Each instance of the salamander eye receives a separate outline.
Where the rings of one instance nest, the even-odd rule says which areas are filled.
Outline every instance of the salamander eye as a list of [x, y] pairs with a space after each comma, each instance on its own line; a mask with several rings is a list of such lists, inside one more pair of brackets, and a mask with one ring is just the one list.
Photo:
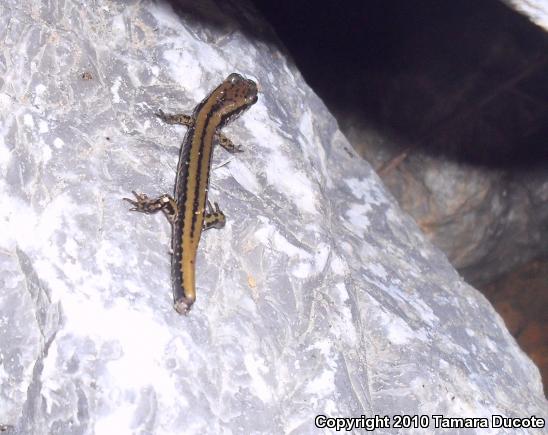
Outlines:
[[239, 81], [243, 80], [243, 77], [240, 75], [236, 73], [232, 73], [227, 77], [226, 81], [232, 84], [234, 84], [238, 82]]

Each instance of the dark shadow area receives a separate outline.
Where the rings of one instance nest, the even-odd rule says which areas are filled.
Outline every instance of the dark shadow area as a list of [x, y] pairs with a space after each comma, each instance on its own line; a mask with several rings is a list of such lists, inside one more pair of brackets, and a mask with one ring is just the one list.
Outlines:
[[273, 25], [306, 79], [335, 114], [357, 116], [378, 130], [395, 137], [406, 147], [443, 155], [465, 162], [493, 167], [526, 167], [548, 161], [548, 49], [548, 38], [545, 32], [498, 0], [443, 2], [436, 0], [407, 1], [349, 0], [344, 2], [326, 1], [281, 1], [253, 0], [257, 7]]
[[[210, 38], [208, 30], [215, 29], [227, 35], [235, 31], [241, 32], [251, 39], [271, 43], [275, 37], [270, 26], [274, 24], [267, 21], [270, 19], [266, 16], [267, 24], [263, 21], [257, 20], [257, 10], [253, 0], [236, 0], [229, 2], [203, 2], [199, 0], [156, 0], [159, 2], [168, 4], [172, 7], [174, 12], [181, 17], [194, 23], [198, 27], [204, 30], [201, 35], [203, 40], [212, 43], [220, 43]], [[201, 33], [199, 29], [197, 33]]]

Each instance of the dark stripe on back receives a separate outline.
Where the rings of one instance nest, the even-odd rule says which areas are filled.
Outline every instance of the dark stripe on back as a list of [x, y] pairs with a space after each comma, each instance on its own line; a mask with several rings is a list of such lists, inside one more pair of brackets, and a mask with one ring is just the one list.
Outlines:
[[[181, 271], [182, 251], [182, 235], [184, 231], [184, 205], [186, 202], [186, 193], [189, 174], [185, 162], [189, 160], [190, 156], [192, 140], [196, 129], [193, 125], [187, 132], [183, 140], [183, 143], [180, 151], [175, 183], [174, 196], [177, 203], [177, 207], [178, 211], [172, 234], [172, 247], [173, 251], [172, 262], [172, 281], [174, 281], [174, 287], [176, 294], [182, 290], [182, 275]], [[184, 294], [177, 296], [180, 297], [184, 296]]]
[[[198, 163], [197, 164], [197, 170], [196, 185], [194, 195], [193, 211], [194, 211], [192, 218], [191, 233], [194, 234], [197, 217], [200, 195], [200, 183], [202, 175], [202, 170], [201, 170], [204, 153], [205, 143], [205, 138], [210, 126], [212, 116], [218, 110], [219, 102], [211, 107], [207, 114], [202, 131], [202, 135], [200, 139]], [[210, 151], [208, 169], [207, 167], [206, 174], [208, 180], [209, 178], [209, 169], [211, 164], [212, 154]], [[206, 190], [204, 199], [207, 200], [207, 192]], [[216, 129], [217, 125], [213, 128]]]

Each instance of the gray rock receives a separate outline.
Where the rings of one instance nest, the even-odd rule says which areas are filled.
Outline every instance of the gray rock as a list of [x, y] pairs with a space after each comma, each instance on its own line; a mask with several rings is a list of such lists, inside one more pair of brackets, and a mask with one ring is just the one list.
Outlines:
[[548, 30], [548, 3], [544, 0], [501, 0], [510, 6], [517, 11], [529, 17], [533, 22], [547, 30]]
[[[458, 269], [467, 281], [476, 285], [481, 285], [492, 281], [496, 277], [528, 261], [548, 254], [548, 235], [545, 229], [548, 224], [548, 178], [545, 168], [522, 170], [512, 170], [493, 169], [448, 161], [447, 159], [427, 156], [418, 152], [408, 156], [404, 164], [383, 175], [383, 181], [405, 211], [411, 215], [431, 242], [445, 253], [453, 266]], [[374, 140], [375, 136], [365, 128], [355, 125], [347, 131], [351, 143], [369, 144], [362, 149], [366, 156], [381, 156], [386, 147], [383, 143]]]
[[[521, 351], [487, 301], [459, 278], [442, 253], [428, 243], [410, 218], [403, 214], [369, 166], [351, 150], [330, 115], [283, 53], [250, 7], [210, 2], [184, 3], [177, 12], [164, 3], [95, 2], [85, 6], [74, 0], [19, 4], [11, 0], [0, 5], [0, 131], [0, 286], [0, 399], [0, 423], [7, 433], [29, 434], [313, 433], [315, 415], [342, 416], [412, 414], [478, 417], [500, 414], [510, 417], [548, 416], [538, 370]], [[210, 196], [220, 202], [229, 220], [223, 231], [208, 231], [201, 242], [198, 260], [198, 299], [189, 317], [179, 316], [172, 308], [169, 265], [169, 226], [162, 218], [131, 214], [121, 199], [135, 189], [152, 195], [172, 191], [178, 150], [185, 128], [163, 125], [153, 115], [156, 110], [189, 111], [232, 70], [258, 80], [262, 92], [258, 103], [224, 132], [246, 148], [235, 157], [216, 151]], [[502, 433], [531, 433], [535, 431], [506, 429]], [[394, 427], [377, 433], [399, 433]]]

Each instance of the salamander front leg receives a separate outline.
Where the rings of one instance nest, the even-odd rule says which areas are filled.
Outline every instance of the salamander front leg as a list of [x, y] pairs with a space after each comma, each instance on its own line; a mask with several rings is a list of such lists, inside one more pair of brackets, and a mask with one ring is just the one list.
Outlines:
[[192, 127], [194, 125], [194, 121], [193, 117], [188, 115], [182, 114], [166, 114], [160, 109], [155, 115], [160, 119], [168, 124], [177, 124], [184, 125], [188, 127]]
[[[186, 126], [190, 128], [194, 126], [195, 122], [194, 118], [191, 116], [183, 114], [167, 114], [160, 109], [155, 115], [160, 119], [168, 124], [175, 124], [182, 125]], [[219, 144], [221, 146], [228, 152], [233, 154], [243, 152], [241, 145], [236, 145], [227, 137], [221, 132], [217, 131], [215, 134], [215, 137]]]
[[243, 152], [241, 145], [236, 145], [227, 137], [222, 133], [221, 132], [217, 132], [215, 136], [218, 141], [219, 145], [222, 147], [228, 152], [233, 154]]
[[203, 230], [206, 230], [212, 228], [220, 229], [224, 227], [226, 222], [226, 218], [223, 212], [219, 209], [219, 205], [215, 202], [215, 210], [210, 201], [207, 201], [208, 207], [208, 211], [204, 213]]
[[177, 203], [170, 195], [164, 194], [155, 199], [151, 199], [145, 194], [140, 194], [134, 191], [131, 191], [137, 200], [133, 200], [128, 198], [123, 198], [123, 200], [128, 201], [133, 207], [129, 210], [149, 214], [153, 214], [161, 210], [170, 222], [172, 225], [175, 221], [177, 216]]

